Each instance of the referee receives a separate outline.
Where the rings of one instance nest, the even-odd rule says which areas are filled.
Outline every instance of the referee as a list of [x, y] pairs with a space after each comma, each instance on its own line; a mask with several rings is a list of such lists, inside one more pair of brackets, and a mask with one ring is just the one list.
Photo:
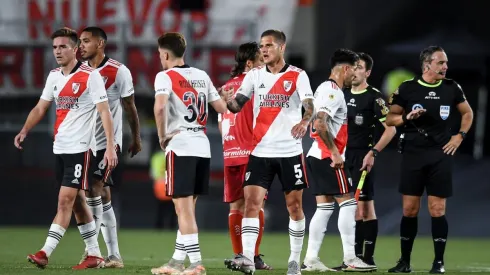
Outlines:
[[[373, 60], [371, 56], [365, 53], [358, 53], [360, 59], [351, 88], [345, 89], [344, 93], [348, 111], [348, 139], [346, 153], [346, 164], [351, 174], [354, 183], [358, 184], [363, 170], [369, 171], [360, 194], [356, 216], [355, 247], [355, 251], [356, 255], [370, 265], [375, 265], [373, 258], [374, 250], [378, 232], [378, 222], [376, 217], [373, 198], [374, 194], [374, 178], [372, 174], [372, 169], [376, 157], [387, 145], [392, 139], [396, 133], [396, 128], [385, 124], [386, 116], [389, 111], [381, 92], [367, 83], [367, 79], [370, 75], [373, 67]], [[375, 127], [378, 123], [384, 125], [384, 133], [376, 144], [374, 138]]]
[[[412, 249], [418, 226], [417, 217], [420, 207], [420, 198], [426, 189], [428, 197], [428, 206], [432, 221], [432, 233], [435, 257], [430, 273], [444, 273], [444, 254], [448, 232], [448, 225], [445, 215], [446, 199], [452, 195], [452, 157], [464, 139], [472, 124], [473, 118], [472, 110], [467, 101], [459, 84], [453, 80], [445, 78], [448, 67], [446, 54], [440, 46], [430, 46], [420, 53], [422, 75], [401, 84], [397, 91], [393, 94], [390, 111], [387, 117], [386, 125], [401, 127], [402, 131], [399, 142], [399, 151], [403, 153], [402, 157], [401, 178], [399, 190], [403, 195], [403, 215], [400, 226], [401, 252], [401, 257], [396, 266], [388, 270], [392, 273], [406, 273], [411, 272], [410, 259]], [[462, 116], [459, 132], [452, 136], [448, 118], [455, 112], [459, 112]]]

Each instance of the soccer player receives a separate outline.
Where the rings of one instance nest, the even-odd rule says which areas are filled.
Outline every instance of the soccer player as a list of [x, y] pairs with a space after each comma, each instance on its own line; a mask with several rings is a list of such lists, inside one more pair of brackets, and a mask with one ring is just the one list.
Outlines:
[[[96, 27], [86, 27], [80, 35], [80, 47], [81, 57], [86, 61], [86, 65], [98, 70], [104, 81], [113, 120], [116, 149], [120, 158], [123, 138], [122, 129], [123, 125], [122, 114], [123, 108], [126, 114], [132, 134], [132, 140], [129, 150], [131, 158], [141, 150], [141, 143], [138, 114], [134, 101], [134, 90], [131, 74], [127, 67], [117, 61], [106, 56], [104, 52], [107, 41], [107, 36], [103, 29]], [[106, 268], [120, 268], [124, 266], [119, 250], [117, 234], [117, 221], [111, 203], [111, 196], [110, 183], [117, 184], [111, 177], [111, 170], [106, 169], [103, 158], [106, 150], [107, 142], [103, 130], [101, 117], [99, 116], [96, 123], [96, 148], [97, 152], [95, 162], [94, 182], [92, 188], [87, 193], [87, 203], [93, 214], [96, 224], [97, 237], [101, 228], [108, 252], [105, 265]]]
[[[307, 187], [302, 144], [302, 139], [314, 114], [313, 95], [308, 77], [305, 71], [285, 63], [284, 58], [284, 52], [286, 48], [286, 36], [282, 31], [274, 30], [266, 30], [261, 34], [260, 48], [266, 66], [253, 69], [247, 73], [239, 89], [233, 98], [233, 88], [224, 92], [230, 111], [237, 114], [254, 95], [253, 102], [254, 125], [253, 130], [253, 146], [245, 174], [244, 190], [245, 206], [244, 217], [242, 221], [242, 238], [243, 254], [236, 257], [228, 268], [250, 274], [255, 273], [254, 252], [260, 228], [259, 215], [266, 193], [270, 188], [275, 176], [278, 175], [284, 192], [287, 208], [290, 216], [289, 223], [289, 229], [291, 253], [288, 262], [288, 269], [287, 274], [292, 275], [301, 274], [299, 264], [305, 231], [305, 218], [302, 206], [302, 199], [303, 189]], [[301, 117], [302, 105], [305, 109], [305, 114]]]
[[[366, 82], [372, 71], [373, 65], [373, 60], [371, 56], [365, 53], [358, 53], [360, 58], [351, 87], [343, 90], [348, 111], [347, 115], [348, 123], [347, 129], [348, 133], [348, 140], [345, 157], [346, 160], [345, 165], [349, 171], [356, 189], [361, 177], [362, 171], [367, 170], [368, 173], [359, 197], [358, 206], [356, 216], [355, 247], [355, 254], [369, 264], [375, 266], [373, 258], [375, 245], [378, 232], [378, 223], [375, 212], [373, 196], [374, 196], [374, 183], [373, 166], [377, 156], [387, 145], [392, 139], [396, 133], [396, 128], [385, 124], [386, 116], [389, 110], [381, 92]], [[377, 143], [374, 141], [375, 127], [378, 122], [383, 126], [385, 130]], [[364, 245], [365, 249], [363, 254]]]
[[[446, 199], [452, 195], [452, 157], [464, 139], [472, 124], [473, 118], [473, 112], [465, 97], [460, 85], [453, 80], [445, 78], [448, 68], [448, 57], [442, 48], [438, 46], [429, 46], [421, 51], [420, 56], [422, 76], [403, 82], [393, 95], [390, 110], [385, 123], [390, 126], [401, 127], [403, 138], [398, 150], [402, 152], [402, 158], [399, 190], [402, 194], [403, 208], [403, 215], [400, 226], [401, 257], [396, 266], [390, 269], [389, 272], [400, 273], [406, 273], [411, 272], [410, 262], [412, 249], [418, 226], [417, 216], [420, 208], [421, 197], [426, 189], [428, 197], [428, 209], [432, 219], [432, 233], [435, 256], [430, 273], [444, 273], [444, 255], [448, 232], [448, 225], [445, 214], [446, 208]], [[461, 116], [461, 125], [457, 134], [451, 132], [451, 124], [448, 119], [452, 112], [459, 112]]]
[[359, 57], [355, 52], [347, 49], [339, 49], [333, 53], [330, 61], [331, 65], [331, 73], [329, 79], [321, 84], [316, 90], [314, 103], [317, 113], [311, 128], [311, 137], [315, 139], [307, 155], [307, 170], [313, 194], [316, 196], [317, 208], [309, 226], [309, 233], [308, 246], [302, 270], [309, 271], [326, 271], [331, 270], [320, 261], [318, 255], [329, 220], [334, 210], [335, 201], [340, 205], [338, 225], [343, 247], [345, 268], [342, 270], [351, 271], [370, 271], [376, 268], [365, 263], [355, 255], [354, 246], [355, 238], [355, 217], [357, 206], [356, 200], [350, 195], [353, 190], [351, 178], [348, 170], [344, 166], [344, 157], [347, 140], [347, 107], [342, 89], [346, 86], [351, 86], [358, 65]]
[[[99, 112], [109, 148], [115, 148], [113, 125], [106, 92], [102, 78], [99, 72], [77, 61], [78, 39], [75, 31], [65, 28], [54, 32], [51, 37], [53, 41], [53, 53], [60, 67], [51, 71], [48, 77], [39, 102], [30, 113], [23, 128], [15, 138], [14, 144], [17, 148], [22, 149], [21, 145], [28, 133], [45, 115], [53, 100], [56, 102], [56, 120], [54, 128], [54, 138], [53, 149], [56, 159], [56, 177], [61, 187], [59, 192], [57, 213], [49, 230], [45, 245], [37, 253], [28, 255], [28, 261], [43, 269], [48, 263], [48, 259], [60, 241], [69, 225], [73, 210], [81, 234], [88, 250], [88, 256], [79, 264], [72, 269], [100, 268], [104, 266], [104, 260], [101, 256], [96, 236], [96, 224], [85, 201], [84, 190], [90, 189], [91, 164], [95, 147], [95, 126], [96, 110]], [[111, 169], [117, 165], [117, 155], [114, 149], [105, 151], [104, 159], [105, 164]]]
[[[158, 40], [158, 47], [160, 58], [164, 71], [157, 74], [155, 81], [155, 101], [154, 110], [160, 146], [166, 151], [167, 163], [166, 179], [167, 189], [167, 195], [172, 196], [178, 218], [179, 229], [177, 235], [174, 254], [168, 263], [160, 267], [151, 269], [152, 274], [170, 274], [201, 275], [206, 274], [206, 270], [202, 264], [198, 238], [198, 229], [195, 217], [195, 205], [197, 197], [208, 193], [211, 155], [209, 141], [205, 133], [208, 114], [208, 102], [219, 114], [227, 111], [226, 102], [222, 100], [209, 77], [204, 71], [188, 66], [184, 61], [184, 55], [186, 48], [186, 42], [184, 36], [179, 33], [164, 33]], [[186, 255], [189, 257], [191, 265], [184, 269], [184, 262]]]
[[[230, 205], [230, 212], [228, 217], [229, 231], [234, 253], [237, 255], [242, 253], [241, 230], [241, 226], [245, 205], [243, 191], [243, 183], [250, 153], [253, 146], [253, 103], [250, 101], [245, 104], [240, 113], [235, 114], [228, 111], [224, 114], [219, 116], [219, 125], [223, 140], [224, 162], [224, 201]], [[260, 66], [263, 62], [257, 42], [251, 42], [240, 45], [235, 56], [236, 63], [231, 74], [231, 78], [223, 87], [226, 91], [230, 86], [235, 92], [240, 87], [245, 76], [245, 74], [253, 68]], [[259, 253], [259, 249], [264, 229], [264, 211], [262, 206], [259, 213], [259, 234], [255, 248], [254, 261], [256, 269], [267, 270], [272, 269], [262, 259]], [[225, 265], [231, 264], [227, 259]]]

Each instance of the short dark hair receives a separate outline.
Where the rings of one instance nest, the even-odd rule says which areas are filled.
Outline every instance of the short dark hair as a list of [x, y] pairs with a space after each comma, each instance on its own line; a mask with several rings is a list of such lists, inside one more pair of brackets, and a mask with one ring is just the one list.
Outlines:
[[88, 32], [92, 34], [92, 36], [98, 37], [104, 40], [105, 41], [107, 41], [107, 35], [103, 29], [99, 27], [93, 26], [89, 26], [91, 27], [87, 27], [81, 31], [84, 32]]
[[430, 46], [422, 50], [420, 53], [419, 60], [422, 68], [425, 62], [429, 62], [429, 64], [432, 60], [432, 55], [436, 52], [444, 52], [444, 50], [442, 47], [433, 45], [434, 46]]
[[257, 58], [257, 54], [259, 54], [259, 48], [257, 43], [255, 42], [249, 42], [240, 45], [235, 55], [235, 59], [236, 63], [233, 68], [231, 72], [231, 77], [235, 77], [243, 73], [245, 69], [246, 63], [248, 60], [253, 61]]
[[179, 58], [183, 57], [186, 49], [186, 41], [184, 37], [181, 33], [175, 32], [169, 32], [164, 34], [158, 38], [158, 44], [160, 48], [165, 49], [166, 49], [172, 52], [175, 57]]
[[340, 64], [344, 64], [355, 65], [355, 63], [359, 61], [359, 58], [358, 54], [351, 50], [343, 48], [339, 49], [337, 49], [333, 54], [330, 60], [331, 69]]
[[372, 58], [369, 54], [362, 52], [358, 53], [359, 59], [365, 62], [366, 71], [372, 70], [374, 62]]
[[65, 27], [55, 31], [51, 36], [51, 39], [54, 40], [55, 38], [62, 37], [66, 37], [70, 39], [76, 47], [77, 45], [78, 47], [79, 41], [78, 36], [75, 30]]
[[279, 30], [271, 29], [265, 31], [261, 34], [261, 38], [267, 36], [272, 36], [277, 43], [281, 44], [285, 44], [286, 42], [286, 37], [285, 33]]

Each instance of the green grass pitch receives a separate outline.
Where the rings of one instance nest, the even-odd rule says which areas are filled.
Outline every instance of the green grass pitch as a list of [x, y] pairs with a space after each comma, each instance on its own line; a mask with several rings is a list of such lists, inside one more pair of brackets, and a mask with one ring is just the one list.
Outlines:
[[[126, 266], [123, 270], [106, 269], [79, 271], [71, 271], [71, 266], [79, 262], [84, 246], [78, 231], [73, 228], [68, 231], [51, 257], [48, 267], [42, 271], [26, 261], [27, 254], [36, 252], [44, 243], [49, 225], [44, 228], [17, 228], [10, 227], [0, 228], [0, 274], [14, 274], [18, 275], [33, 274], [150, 274], [150, 268], [158, 266], [166, 262], [173, 253], [175, 238], [175, 232], [144, 230], [121, 230], [119, 234], [120, 248]], [[447, 274], [467, 274], [476, 272], [490, 274], [490, 239], [458, 239], [449, 237], [445, 259]], [[232, 274], [237, 275], [242, 273], [234, 273], [224, 268], [223, 260], [232, 255], [231, 247], [227, 232], [216, 233], [202, 232], [199, 236], [203, 259], [208, 275]], [[286, 274], [287, 261], [289, 254], [289, 239], [287, 234], [274, 234], [265, 232], [261, 252], [265, 255], [264, 260], [274, 267], [274, 271], [259, 271], [255, 274]], [[380, 237], [377, 243], [375, 258], [381, 273], [394, 265], [399, 256], [399, 240], [395, 237]], [[419, 238], [415, 241], [412, 263], [413, 271], [427, 274], [431, 266], [433, 255], [432, 241], [428, 238]], [[320, 255], [321, 259], [328, 266], [335, 266], [341, 263], [342, 255], [342, 248], [339, 236], [331, 234], [325, 238]], [[99, 241], [104, 254], [106, 250], [101, 235]], [[302, 260], [306, 251], [307, 238], [306, 236], [303, 249]], [[304, 272], [302, 274], [317, 274]]]

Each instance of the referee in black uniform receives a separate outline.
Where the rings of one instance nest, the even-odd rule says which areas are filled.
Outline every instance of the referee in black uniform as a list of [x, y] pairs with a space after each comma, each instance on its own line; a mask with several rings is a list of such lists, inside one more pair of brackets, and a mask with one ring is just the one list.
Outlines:
[[[345, 89], [344, 93], [348, 111], [348, 140], [346, 152], [346, 165], [351, 173], [352, 179], [354, 184], [358, 185], [363, 169], [368, 171], [363, 187], [360, 194], [356, 216], [355, 249], [357, 256], [361, 258], [367, 263], [371, 265], [375, 265], [373, 258], [374, 250], [378, 232], [378, 223], [375, 212], [373, 196], [374, 196], [374, 177], [372, 169], [376, 158], [380, 151], [382, 151], [396, 134], [396, 128], [385, 124], [386, 116], [389, 111], [381, 92], [367, 83], [367, 79], [370, 75], [373, 67], [373, 60], [371, 56], [365, 53], [358, 53], [360, 59], [351, 88]], [[384, 132], [379, 141], [375, 144], [374, 133], [377, 125], [384, 126]]]
[[[391, 108], [386, 121], [386, 125], [402, 127], [399, 143], [399, 151], [403, 152], [402, 157], [401, 178], [399, 190], [403, 195], [403, 215], [400, 226], [401, 248], [401, 257], [396, 266], [388, 270], [393, 273], [411, 273], [410, 258], [414, 240], [417, 234], [418, 223], [417, 218], [420, 206], [420, 198], [426, 189], [428, 197], [428, 206], [432, 221], [432, 233], [435, 256], [430, 273], [444, 273], [444, 254], [448, 232], [448, 225], [445, 215], [446, 199], [452, 195], [452, 157], [464, 139], [472, 124], [473, 118], [472, 110], [467, 101], [459, 84], [453, 80], [445, 78], [448, 67], [446, 54], [442, 48], [437, 46], [430, 46], [420, 52], [420, 60], [423, 72], [421, 76], [402, 83], [398, 89], [393, 95]], [[455, 112], [462, 114], [461, 125], [457, 134], [452, 135], [448, 118]]]

